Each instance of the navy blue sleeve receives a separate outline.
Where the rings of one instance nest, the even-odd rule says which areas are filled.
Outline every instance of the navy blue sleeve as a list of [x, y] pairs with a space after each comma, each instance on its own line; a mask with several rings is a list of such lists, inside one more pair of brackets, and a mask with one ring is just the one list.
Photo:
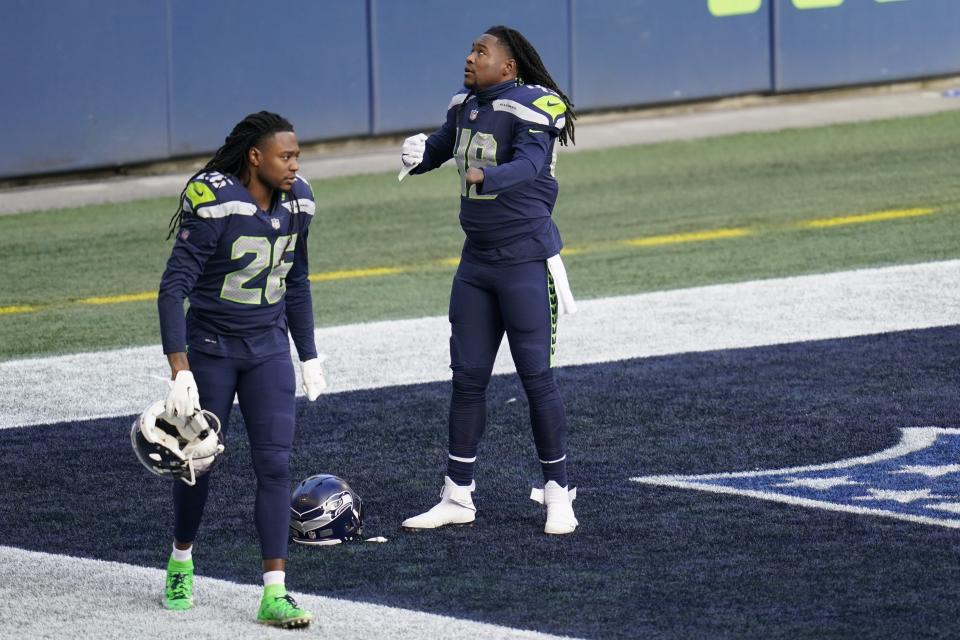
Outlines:
[[446, 123], [430, 136], [426, 142], [423, 160], [411, 173], [416, 174], [421, 174], [439, 167], [453, 156], [453, 147], [455, 135], [455, 129]]
[[158, 295], [158, 309], [163, 350], [165, 354], [186, 351], [186, 327], [183, 304], [186, 297], [190, 294], [207, 261], [216, 250], [219, 238], [222, 232], [223, 220], [202, 219], [192, 214], [185, 212], [176, 236], [174, 245], [161, 280]]
[[496, 166], [483, 168], [484, 180], [476, 189], [476, 193], [483, 195], [497, 194], [524, 186], [534, 181], [540, 173], [546, 163], [551, 141], [555, 134], [551, 131], [519, 119], [514, 122], [512, 146], [513, 154], [510, 161]]
[[456, 118], [459, 111], [457, 105], [452, 102], [448, 109], [446, 119], [442, 126], [431, 134], [426, 141], [423, 161], [409, 173], [416, 175], [425, 173], [438, 167], [448, 160], [453, 157], [456, 134]]
[[286, 278], [285, 311], [291, 336], [301, 361], [309, 360], [317, 357], [314, 333], [314, 323], [311, 288], [310, 290], [307, 244], [308, 228], [305, 228], [298, 236], [294, 252], [293, 264]]

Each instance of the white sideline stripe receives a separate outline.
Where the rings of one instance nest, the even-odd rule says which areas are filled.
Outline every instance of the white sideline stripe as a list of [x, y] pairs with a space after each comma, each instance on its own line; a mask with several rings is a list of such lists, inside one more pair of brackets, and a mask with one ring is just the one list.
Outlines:
[[[165, 571], [124, 564], [41, 553], [0, 546], [0, 563], [4, 568], [4, 578], [0, 583], [0, 597], [7, 606], [0, 606], [0, 636], [7, 638], [92, 638], [126, 640], [130, 638], [257, 640], [264, 638], [289, 639], [305, 632], [272, 629], [253, 622], [261, 593], [260, 586], [242, 585], [198, 575], [195, 580], [195, 608], [184, 612], [165, 611], [160, 603]], [[315, 620], [306, 634], [317, 637], [363, 640], [381, 638], [420, 640], [427, 638], [458, 640], [463, 638], [553, 640], [557, 636], [392, 607], [295, 593], [299, 603], [315, 614]], [[319, 549], [317, 553], [336, 553], [337, 549]]]
[[[753, 281], [583, 301], [578, 314], [560, 318], [557, 365], [567, 366], [673, 354], [781, 344], [960, 324], [960, 260]], [[0, 362], [0, 380], [17, 382], [0, 387], [0, 424], [3, 428], [135, 414], [165, 395], [169, 371], [159, 346]], [[440, 317], [368, 323], [318, 329], [317, 346], [325, 354], [331, 393], [448, 380], [448, 320]], [[501, 349], [494, 372], [500, 374], [515, 371], [507, 349]], [[571, 285], [576, 289], [576, 271], [571, 272]]]

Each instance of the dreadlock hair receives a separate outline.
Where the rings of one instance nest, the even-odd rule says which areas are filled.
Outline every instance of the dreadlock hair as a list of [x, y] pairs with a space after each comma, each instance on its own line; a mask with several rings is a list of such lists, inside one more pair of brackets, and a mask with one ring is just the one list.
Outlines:
[[530, 42], [518, 31], [503, 25], [497, 25], [489, 28], [485, 33], [496, 37], [502, 45], [506, 47], [517, 64], [518, 82], [522, 84], [539, 85], [547, 88], [557, 93], [567, 106], [565, 124], [558, 137], [560, 144], [566, 146], [568, 141], [575, 144], [574, 121], [577, 116], [573, 109], [574, 103], [562, 92], [545, 67], [539, 54]]
[[[278, 114], [266, 111], [261, 111], [248, 115], [235, 125], [223, 144], [201, 170], [193, 174], [187, 182], [187, 185], [200, 174], [211, 171], [227, 174], [240, 178], [248, 172], [248, 153], [251, 148], [260, 144], [268, 137], [278, 132], [294, 132], [293, 126], [289, 121]], [[181, 193], [177, 209], [170, 221], [167, 239], [169, 240], [179, 227], [183, 217], [183, 201], [186, 191], [186, 186]]]

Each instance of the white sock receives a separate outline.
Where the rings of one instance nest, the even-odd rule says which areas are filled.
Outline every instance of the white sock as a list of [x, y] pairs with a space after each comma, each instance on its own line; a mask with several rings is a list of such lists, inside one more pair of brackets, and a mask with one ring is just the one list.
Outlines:
[[284, 585], [285, 581], [285, 571], [270, 571], [263, 573], [264, 586], [268, 586], [276, 584]]
[[182, 562], [190, 561], [192, 557], [192, 545], [184, 550], [178, 549], [174, 543], [172, 555], [173, 559], [177, 561]]

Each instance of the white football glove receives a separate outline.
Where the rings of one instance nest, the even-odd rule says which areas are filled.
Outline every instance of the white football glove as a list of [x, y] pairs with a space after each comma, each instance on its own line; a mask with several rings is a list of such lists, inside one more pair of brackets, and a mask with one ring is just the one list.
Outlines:
[[200, 407], [199, 397], [196, 383], [192, 372], [188, 370], [180, 370], [173, 381], [165, 402], [165, 412], [170, 416], [184, 421], [199, 411]]
[[426, 134], [420, 133], [406, 139], [402, 146], [401, 159], [403, 166], [398, 176], [398, 180], [402, 180], [410, 171], [422, 162], [427, 138]]
[[402, 146], [402, 152], [401, 159], [405, 167], [413, 167], [421, 163], [424, 155], [427, 136], [422, 133], [406, 138]]
[[301, 362], [302, 384], [302, 388], [308, 400], [314, 401], [327, 387], [326, 375], [322, 364], [323, 360], [320, 357]]

